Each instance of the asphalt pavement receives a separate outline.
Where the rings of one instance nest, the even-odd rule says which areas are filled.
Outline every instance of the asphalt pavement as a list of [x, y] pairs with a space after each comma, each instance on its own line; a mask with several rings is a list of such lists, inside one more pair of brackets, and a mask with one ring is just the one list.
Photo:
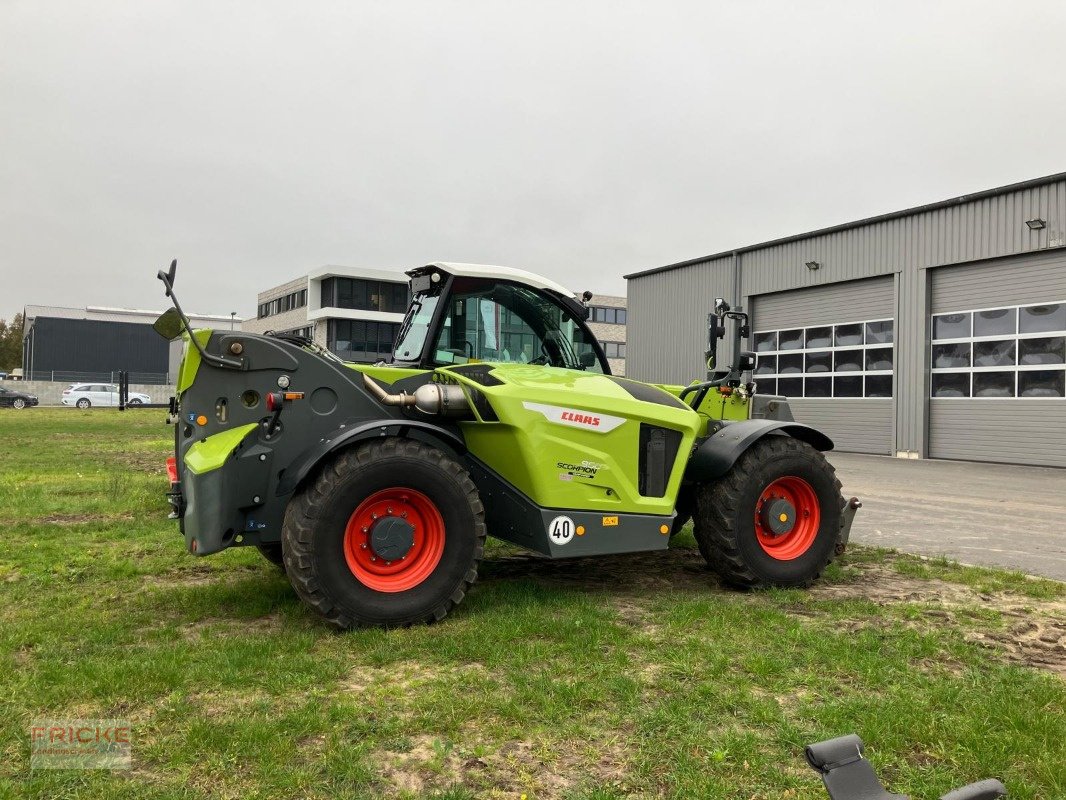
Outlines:
[[944, 555], [962, 563], [1017, 569], [1027, 573], [1066, 581], [1066, 469], [933, 460], [913, 460], [832, 452], [828, 454], [843, 485], [845, 497], [858, 496], [864, 504], [856, 516], [850, 541], [930, 556]]

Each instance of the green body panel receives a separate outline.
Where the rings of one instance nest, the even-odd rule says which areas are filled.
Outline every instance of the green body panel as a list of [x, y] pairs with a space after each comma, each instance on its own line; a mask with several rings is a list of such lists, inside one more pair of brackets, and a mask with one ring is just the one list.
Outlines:
[[[698, 413], [665, 397], [663, 403], [641, 401], [625, 390], [617, 379], [593, 373], [533, 365], [504, 363], [488, 365], [498, 385], [488, 385], [471, 379], [460, 370], [440, 368], [436, 375], [485, 395], [500, 421], [459, 423], [470, 452], [540, 507], [556, 509], [580, 509], [605, 513], [672, 515], [687, 457], [701, 424]], [[674, 457], [663, 497], [643, 497], [638, 490], [641, 422], [678, 431], [681, 440]]]
[[[750, 401], [734, 391], [731, 395], [725, 396], [720, 394], [716, 389], [708, 392], [697, 410], [701, 418], [701, 425], [698, 435], [702, 436], [707, 435], [710, 424], [717, 420], [742, 421], [750, 418]], [[676, 385], [653, 384], [659, 388], [677, 397], [685, 387]]]
[[196, 442], [189, 447], [184, 457], [184, 467], [194, 474], [202, 474], [220, 468], [229, 456], [250, 432], [259, 427], [254, 423], [226, 430]]
[[[181, 335], [185, 341], [182, 361], [179, 370], [176, 387], [176, 391], [179, 395], [191, 386], [195, 379], [202, 360], [199, 350], [189, 342], [190, 333], [186, 332]], [[199, 329], [191, 333], [202, 346], [206, 347], [212, 334], [211, 329]]]

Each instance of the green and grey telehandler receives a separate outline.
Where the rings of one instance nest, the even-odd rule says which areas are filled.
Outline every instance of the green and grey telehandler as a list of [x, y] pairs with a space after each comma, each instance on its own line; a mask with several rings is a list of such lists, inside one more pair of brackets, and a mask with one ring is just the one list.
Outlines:
[[[845, 546], [858, 500], [845, 501], [832, 468], [821, 453], [833, 448], [828, 436], [793, 420], [786, 398], [759, 395], [749, 377], [755, 356], [739, 349], [748, 331], [747, 315], [719, 299], [709, 317], [708, 377], [689, 386], [654, 385], [613, 376], [603, 350], [586, 324], [588, 292], [579, 300], [560, 284], [517, 269], [436, 262], [409, 272], [412, 299], [388, 364], [348, 364], [310, 339], [290, 335], [192, 329], [174, 294], [176, 264], [158, 274], [174, 304], [155, 324], [162, 336], [186, 340], [170, 417], [175, 426], [175, 456], [168, 460], [170, 499], [190, 553], [206, 556], [232, 546], [257, 546], [265, 557], [283, 566], [298, 595], [332, 625], [344, 629], [360, 625], [398, 626], [443, 619], [475, 582], [487, 533], [553, 559], [660, 550], [690, 517], [701, 553], [726, 583], [740, 587], [809, 585]], [[725, 336], [726, 320], [733, 321], [734, 362], [725, 370], [715, 370], [717, 342]]]

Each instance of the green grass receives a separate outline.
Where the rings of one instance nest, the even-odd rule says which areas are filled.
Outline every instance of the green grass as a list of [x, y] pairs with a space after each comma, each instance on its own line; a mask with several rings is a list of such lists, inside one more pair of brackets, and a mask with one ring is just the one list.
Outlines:
[[[35, 409], [0, 416], [0, 796], [58, 797], [513, 797], [603, 800], [626, 797], [825, 798], [817, 777], [801, 761], [804, 743], [855, 731], [866, 740], [870, 757], [894, 791], [931, 799], [959, 784], [995, 774], [1008, 784], [1012, 798], [1066, 798], [1066, 688], [1051, 632], [1066, 630], [1063, 584], [872, 550], [852, 551], [814, 590], [738, 593], [721, 590], [685, 534], [670, 553], [570, 562], [528, 560], [502, 545], [491, 546], [478, 587], [444, 624], [405, 630], [333, 634], [297, 601], [283, 575], [254, 551], [237, 549], [203, 560], [185, 554], [175, 524], [166, 520], [164, 469], [171, 431], [158, 413]], [[134, 768], [130, 771], [29, 771], [28, 726], [38, 717], [118, 717], [132, 721]]]

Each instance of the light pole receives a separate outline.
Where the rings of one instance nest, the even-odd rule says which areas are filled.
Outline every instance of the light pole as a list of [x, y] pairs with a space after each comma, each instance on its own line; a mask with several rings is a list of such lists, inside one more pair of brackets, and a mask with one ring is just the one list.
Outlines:
[[235, 319], [236, 314], [235, 310], [230, 312], [231, 320], [231, 331], [235, 330], [234, 329]]

